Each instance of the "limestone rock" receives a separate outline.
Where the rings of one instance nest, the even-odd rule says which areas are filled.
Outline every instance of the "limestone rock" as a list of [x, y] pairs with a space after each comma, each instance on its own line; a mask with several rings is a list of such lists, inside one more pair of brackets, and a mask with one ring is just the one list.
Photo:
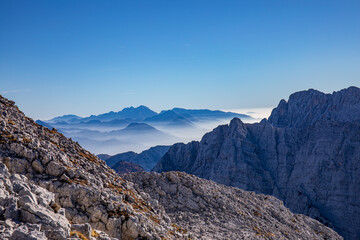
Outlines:
[[[161, 205], [165, 207], [166, 212], [170, 217], [173, 224], [179, 231], [185, 231], [189, 233], [192, 239], [307, 239], [311, 240], [320, 239], [343, 239], [337, 233], [323, 225], [317, 221], [303, 215], [294, 214], [285, 207], [282, 202], [274, 197], [244, 191], [239, 189], [218, 184], [211, 181], [202, 179], [181, 172], [153, 173], [138, 173], [124, 174], [124, 178], [135, 183], [138, 189], [147, 193], [153, 198], [159, 201]], [[164, 191], [164, 195], [152, 190], [159, 186]], [[134, 226], [133, 237], [137, 234]]]
[[192, 142], [188, 144], [174, 144], [155, 167], [154, 171], [160, 172], [171, 171], [182, 171], [223, 184], [261, 193], [273, 195], [284, 201], [285, 205], [293, 212], [307, 215], [333, 228], [347, 239], [360, 239], [360, 88], [351, 87], [332, 94], [325, 94], [315, 90], [310, 90], [292, 94], [288, 101], [281, 100], [278, 107], [274, 109], [268, 120], [264, 119], [260, 123], [250, 124], [245, 124], [235, 117], [229, 125], [220, 126], [205, 135], [200, 142]]

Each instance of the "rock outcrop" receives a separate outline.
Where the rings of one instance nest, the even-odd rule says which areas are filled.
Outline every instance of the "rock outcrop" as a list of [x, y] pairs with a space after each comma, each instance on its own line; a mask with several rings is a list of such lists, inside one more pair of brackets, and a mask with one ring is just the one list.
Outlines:
[[270, 195], [278, 197], [292, 211], [310, 216], [333, 228], [347, 239], [360, 239], [360, 88], [351, 87], [332, 94], [325, 94], [315, 90], [310, 90], [292, 94], [288, 101], [281, 100], [278, 107], [274, 109], [268, 120], [264, 119], [260, 123], [250, 124], [244, 124], [238, 118], [233, 119], [229, 125], [220, 126], [204, 136], [200, 142], [192, 142], [188, 144], [176, 144], [171, 147], [153, 170], [160, 172], [171, 171], [182, 171], [223, 184]]
[[235, 188], [226, 186], [180, 172], [155, 173], [142, 172], [144, 173], [133, 173], [124, 175], [124, 178], [135, 183], [135, 187], [144, 192], [148, 193], [152, 198], [157, 200], [164, 207], [166, 212], [171, 219], [174, 227], [184, 232], [191, 231], [191, 237], [195, 239], [305, 239], [313, 240], [318, 239], [342, 239], [338, 234], [311, 218], [301, 215], [294, 214], [285, 207], [282, 202], [274, 197], [248, 192]]
[[148, 195], [133, 188], [133, 184], [121, 178], [101, 160], [94, 156], [74, 142], [56, 131], [36, 124], [32, 119], [28, 118], [10, 101], [0, 96], [0, 219], [0, 239], [65, 239], [71, 237], [81, 237], [86, 236], [99, 239], [158, 239], [163, 238], [174, 239], [174, 235], [169, 233], [176, 233], [179, 238], [186, 239], [187, 235], [177, 231], [171, 224], [162, 207], [154, 201], [146, 201]]

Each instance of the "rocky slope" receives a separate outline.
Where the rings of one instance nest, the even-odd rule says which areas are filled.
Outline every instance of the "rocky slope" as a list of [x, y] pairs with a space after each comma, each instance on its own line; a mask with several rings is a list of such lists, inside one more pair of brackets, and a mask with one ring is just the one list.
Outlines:
[[155, 201], [151, 200], [146, 193], [142, 193], [133, 188], [133, 184], [122, 179], [102, 161], [82, 148], [76, 143], [60, 134], [55, 130], [50, 130], [37, 124], [33, 120], [26, 117], [12, 102], [0, 96], [0, 168], [1, 172], [0, 187], [0, 239], [68, 239], [70, 235], [77, 236], [84, 235], [88, 238], [109, 239], [109, 237], [120, 239], [175, 239], [174, 234], [180, 238], [187, 238], [187, 236], [173, 227], [163, 208]]
[[313, 240], [318, 239], [343, 239], [333, 231], [321, 224], [317, 221], [308, 217], [291, 213], [283, 204], [283, 203], [274, 197], [247, 192], [233, 187], [229, 187], [180, 172], [171, 172], [159, 174], [152, 172], [150, 173], [144, 172], [142, 173], [133, 173], [124, 175], [124, 178], [135, 183], [135, 187], [147, 193], [154, 199], [158, 200], [160, 204], [164, 206], [166, 212], [174, 223], [173, 226], [184, 232], [189, 231], [193, 239], [309, 239]]
[[177, 144], [173, 145], [153, 170], [160, 172], [169, 171], [183, 171], [206, 179], [210, 179], [220, 183], [262, 193], [273, 195], [284, 201], [285, 205], [295, 212], [308, 215], [332, 227], [347, 239], [360, 239], [360, 88], [351, 87], [332, 94], [326, 94], [313, 90], [299, 92], [291, 95], [288, 101], [281, 100], [278, 107], [274, 109], [269, 119], [255, 124], [244, 124], [238, 119], [233, 119], [229, 125], [220, 126], [204, 136], [200, 142], [192, 142], [188, 144]]
[[222, 239], [236, 238], [241, 239], [343, 239], [335, 232], [316, 221], [304, 216], [292, 214], [275, 198], [242, 191], [199, 179], [186, 174], [174, 173], [163, 174], [149, 173], [140, 173], [127, 176], [130, 181], [121, 178], [102, 161], [82, 148], [76, 143], [57, 132], [39, 125], [25, 116], [12, 102], [0, 96], [0, 239], [22, 240], [27, 239], [92, 239], [120, 239], [124, 240], [141, 239]]

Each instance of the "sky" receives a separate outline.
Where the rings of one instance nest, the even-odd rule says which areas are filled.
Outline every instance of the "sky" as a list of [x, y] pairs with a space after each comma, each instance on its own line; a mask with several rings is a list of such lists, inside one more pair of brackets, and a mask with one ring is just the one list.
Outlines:
[[268, 109], [276, 106], [281, 99], [287, 99], [291, 93], [312, 88], [327, 92], [332, 92], [351, 86], [360, 86], [360, 1], [306, 0], [262, 1], [258, 0], [226, 1], [215, 0], [117, 1], [70, 0], [54, 1], [32, 0], [16, 1], [0, 0], [0, 94], [15, 101], [23, 112], [34, 119], [46, 119], [65, 114], [76, 114], [82, 116], [120, 110], [129, 106], [145, 105], [156, 111], [175, 107], [219, 109]]

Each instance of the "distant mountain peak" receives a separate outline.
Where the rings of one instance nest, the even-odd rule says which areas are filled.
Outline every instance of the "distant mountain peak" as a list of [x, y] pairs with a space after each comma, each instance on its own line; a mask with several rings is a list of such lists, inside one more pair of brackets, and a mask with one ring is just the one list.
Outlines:
[[51, 119], [46, 122], [53, 122], [68, 121], [73, 119], [78, 120], [76, 119], [81, 119], [81, 117], [73, 114], [67, 114], [65, 115], [59, 116]]
[[121, 111], [118, 112], [120, 112], [126, 110], [148, 110], [152, 111], [150, 108], [144, 105], [140, 105], [136, 107], [132, 106], [123, 108]]
[[119, 131], [126, 132], [130, 132], [128, 131], [135, 132], [143, 133], [147, 132], [152, 131], [160, 132], [160, 131], [150, 125], [145, 123], [140, 123], [135, 122], [131, 123], [125, 128]]

